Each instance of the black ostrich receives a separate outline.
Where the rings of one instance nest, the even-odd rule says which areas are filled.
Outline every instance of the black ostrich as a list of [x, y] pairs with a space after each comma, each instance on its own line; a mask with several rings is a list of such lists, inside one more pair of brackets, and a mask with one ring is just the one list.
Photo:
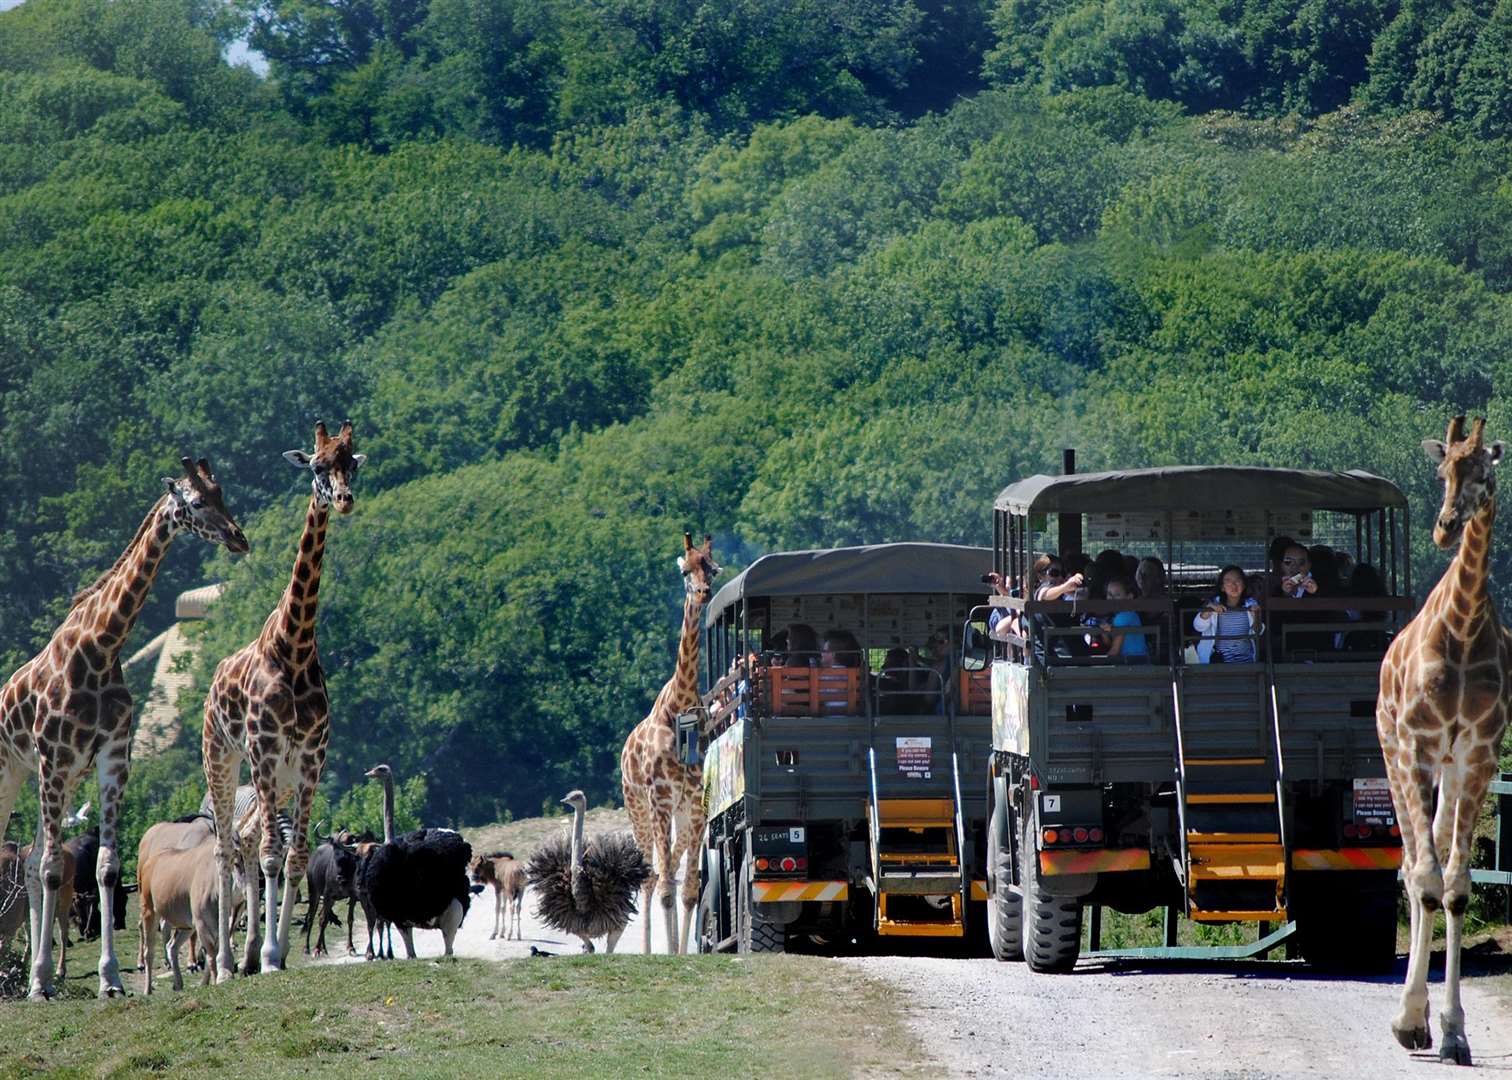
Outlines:
[[537, 917], [554, 929], [580, 937], [584, 952], [594, 953], [593, 937], [606, 936], [606, 953], [611, 953], [636, 910], [635, 895], [654, 871], [628, 833], [622, 832], [598, 837], [591, 844], [584, 845], [585, 795], [576, 789], [560, 801], [574, 809], [572, 834], [544, 842], [532, 855], [527, 866], [528, 879], [537, 896]]
[[358, 866], [356, 886], [371, 928], [387, 924], [399, 930], [409, 959], [415, 957], [412, 935], [413, 928], [439, 929], [443, 933], [446, 957], [453, 956], [453, 941], [472, 899], [468, 871], [472, 847], [451, 829], [420, 829], [396, 839], [393, 829], [394, 792], [391, 769], [385, 763], [364, 774], [384, 784], [384, 843], [373, 848]]

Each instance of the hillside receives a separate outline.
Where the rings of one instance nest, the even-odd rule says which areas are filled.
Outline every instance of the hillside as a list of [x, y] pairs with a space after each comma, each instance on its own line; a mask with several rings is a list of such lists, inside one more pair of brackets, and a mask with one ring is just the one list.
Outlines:
[[[228, 590], [204, 625], [180, 743], [136, 765], [129, 814], [141, 819], [198, 804], [197, 715], [210, 665], [253, 636], [289, 576], [307, 483], [280, 456], [310, 443], [314, 420], [352, 418], [365, 466], [353, 516], [331, 528], [318, 624], [335, 725], [318, 818], [371, 821], [374, 797], [361, 771], [383, 760], [409, 781], [409, 812], [438, 823], [538, 814], [573, 786], [613, 800], [620, 744], [670, 671], [680, 592], [674, 561], [683, 529], [709, 533], [731, 571], [766, 550], [911, 538], [984, 542], [992, 494], [1075, 445], [1082, 468], [1214, 462], [1367, 468], [1399, 482], [1419, 514], [1438, 494], [1417, 448], [1454, 411], [1485, 412], [1493, 438], [1508, 433], [1512, 344], [1512, 2], [1288, 4], [1183, 0], [891, 0], [686, 3], [662, 0], [426, 0], [397, 5], [315, 0], [30, 0], [0, 15], [0, 662], [8, 671], [44, 643], [71, 593], [114, 559], [183, 453], [209, 457], [254, 548], [236, 561], [189, 537], [174, 545], [128, 651], [166, 629], [176, 593], [215, 580]], [[244, 33], [270, 61], [267, 79], [224, 63], [224, 46]], [[1414, 582], [1431, 583], [1444, 563], [1418, 529]]]

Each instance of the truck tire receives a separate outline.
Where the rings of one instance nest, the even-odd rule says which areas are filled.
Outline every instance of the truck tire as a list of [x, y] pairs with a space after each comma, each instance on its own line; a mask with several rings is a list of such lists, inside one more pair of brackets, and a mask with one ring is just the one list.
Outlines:
[[739, 927], [738, 949], [739, 953], [784, 953], [786, 949], [786, 924], [767, 921], [755, 913], [751, 895], [750, 855], [746, 854], [736, 886]]
[[1011, 892], [1009, 886], [1012, 879], [1012, 860], [1010, 851], [1001, 842], [998, 816], [994, 813], [988, 835], [988, 856], [993, 872], [993, 891], [987, 903], [988, 935], [992, 954], [998, 961], [1017, 962], [1024, 960], [1022, 937], [1023, 909], [1021, 897]]
[[1020, 881], [1022, 892], [1022, 954], [1030, 969], [1037, 972], [1063, 973], [1072, 970], [1079, 956], [1082, 925], [1082, 907], [1078, 898], [1052, 896], [1043, 892], [1032, 816], [1027, 815], [1019, 851]]

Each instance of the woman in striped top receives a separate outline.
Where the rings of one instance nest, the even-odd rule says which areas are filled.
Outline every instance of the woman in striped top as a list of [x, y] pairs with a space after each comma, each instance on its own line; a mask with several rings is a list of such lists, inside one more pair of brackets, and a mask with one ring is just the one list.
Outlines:
[[1219, 578], [1220, 594], [1207, 603], [1194, 617], [1193, 627], [1203, 636], [1197, 647], [1199, 659], [1203, 662], [1246, 663], [1256, 661], [1260, 613], [1259, 606], [1255, 599], [1247, 594], [1245, 572], [1240, 566], [1232, 565], [1223, 568]]

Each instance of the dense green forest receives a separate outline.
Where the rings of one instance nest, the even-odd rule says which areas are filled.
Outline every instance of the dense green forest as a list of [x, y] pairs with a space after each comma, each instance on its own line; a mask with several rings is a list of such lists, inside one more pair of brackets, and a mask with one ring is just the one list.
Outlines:
[[[535, 812], [572, 786], [617, 799], [617, 750], [670, 671], [681, 591], [674, 561], [684, 529], [710, 532], [727, 567], [777, 548], [913, 538], [985, 542], [992, 494], [1075, 445], [1082, 468], [1214, 462], [1369, 468], [1404, 485], [1420, 521], [1439, 493], [1418, 445], [1456, 409], [1488, 413], [1492, 438], [1512, 436], [1512, 0], [244, 0], [29, 0], [0, 16], [0, 659], [7, 672], [45, 641], [73, 590], [114, 559], [181, 454], [208, 455], [254, 545], [239, 561], [187, 537], [171, 553], [134, 642], [166, 626], [177, 591], [217, 578], [231, 587], [205, 628], [205, 667], [252, 637], [286, 581], [309, 487], [279, 454], [310, 443], [313, 420], [353, 418], [365, 467], [355, 514], [332, 525], [319, 627], [334, 708], [326, 797], [371, 802], [361, 769], [388, 759], [429, 820], [471, 822]], [[133, 803], [178, 809], [199, 799], [196, 701], [184, 746], [136, 767]], [[223, 60], [241, 36], [269, 60], [266, 77]], [[1417, 582], [1432, 582], [1444, 563], [1418, 531]]]

